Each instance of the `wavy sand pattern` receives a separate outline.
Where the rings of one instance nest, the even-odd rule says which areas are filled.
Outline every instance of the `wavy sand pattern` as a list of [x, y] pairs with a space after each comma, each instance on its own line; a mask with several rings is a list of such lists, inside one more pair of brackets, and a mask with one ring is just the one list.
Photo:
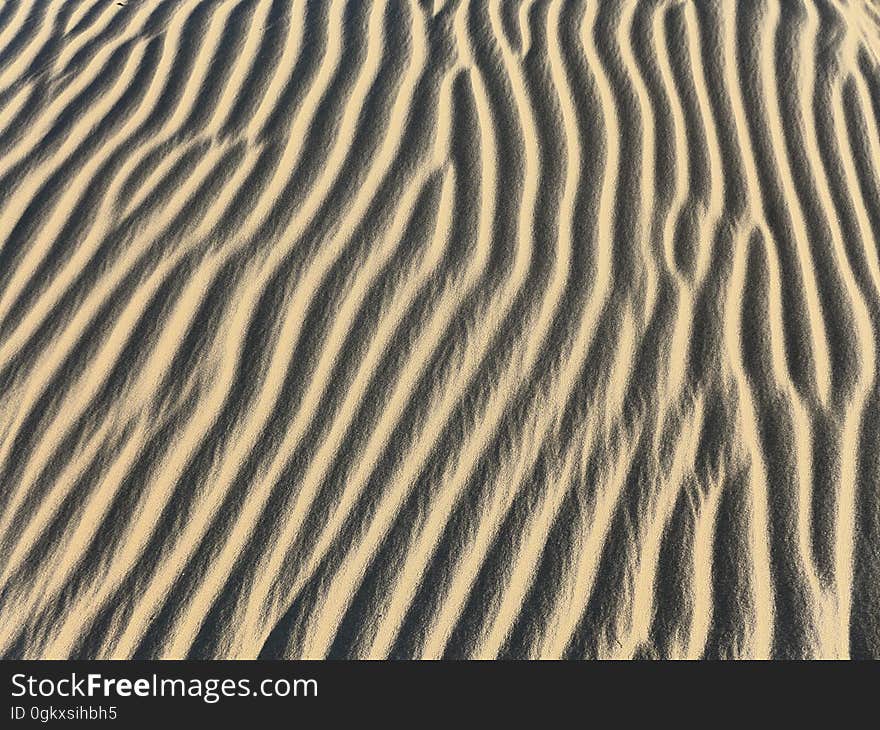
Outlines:
[[4, 0], [0, 9], [0, 654], [7, 657], [721, 657], [880, 657], [880, 2], [861, 0]]

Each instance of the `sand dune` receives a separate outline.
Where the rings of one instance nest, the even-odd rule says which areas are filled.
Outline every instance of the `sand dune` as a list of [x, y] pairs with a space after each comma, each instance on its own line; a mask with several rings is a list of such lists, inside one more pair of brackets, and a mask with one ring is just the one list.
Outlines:
[[0, 656], [36, 658], [379, 658], [880, 658], [880, 2], [855, 0], [4, 0], [0, 16]]

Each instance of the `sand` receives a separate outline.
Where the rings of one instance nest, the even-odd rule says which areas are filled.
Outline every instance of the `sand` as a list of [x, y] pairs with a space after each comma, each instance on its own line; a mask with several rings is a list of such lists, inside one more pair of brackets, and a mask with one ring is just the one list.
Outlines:
[[21, 658], [880, 658], [880, 2], [866, 0], [4, 0], [0, 13], [0, 657]]

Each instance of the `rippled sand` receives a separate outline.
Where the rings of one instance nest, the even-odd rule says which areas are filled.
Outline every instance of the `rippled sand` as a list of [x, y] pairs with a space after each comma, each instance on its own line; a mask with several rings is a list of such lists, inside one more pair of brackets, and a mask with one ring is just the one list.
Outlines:
[[7, 657], [723, 657], [880, 657], [880, 4], [875, 0], [4, 0], [0, 9], [0, 654]]

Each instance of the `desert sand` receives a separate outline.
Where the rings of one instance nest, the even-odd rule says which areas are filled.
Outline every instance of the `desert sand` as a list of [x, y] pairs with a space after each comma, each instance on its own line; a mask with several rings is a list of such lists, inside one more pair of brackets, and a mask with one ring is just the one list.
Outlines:
[[9, 658], [880, 658], [880, 3], [866, 0], [0, 0], [0, 655]]

